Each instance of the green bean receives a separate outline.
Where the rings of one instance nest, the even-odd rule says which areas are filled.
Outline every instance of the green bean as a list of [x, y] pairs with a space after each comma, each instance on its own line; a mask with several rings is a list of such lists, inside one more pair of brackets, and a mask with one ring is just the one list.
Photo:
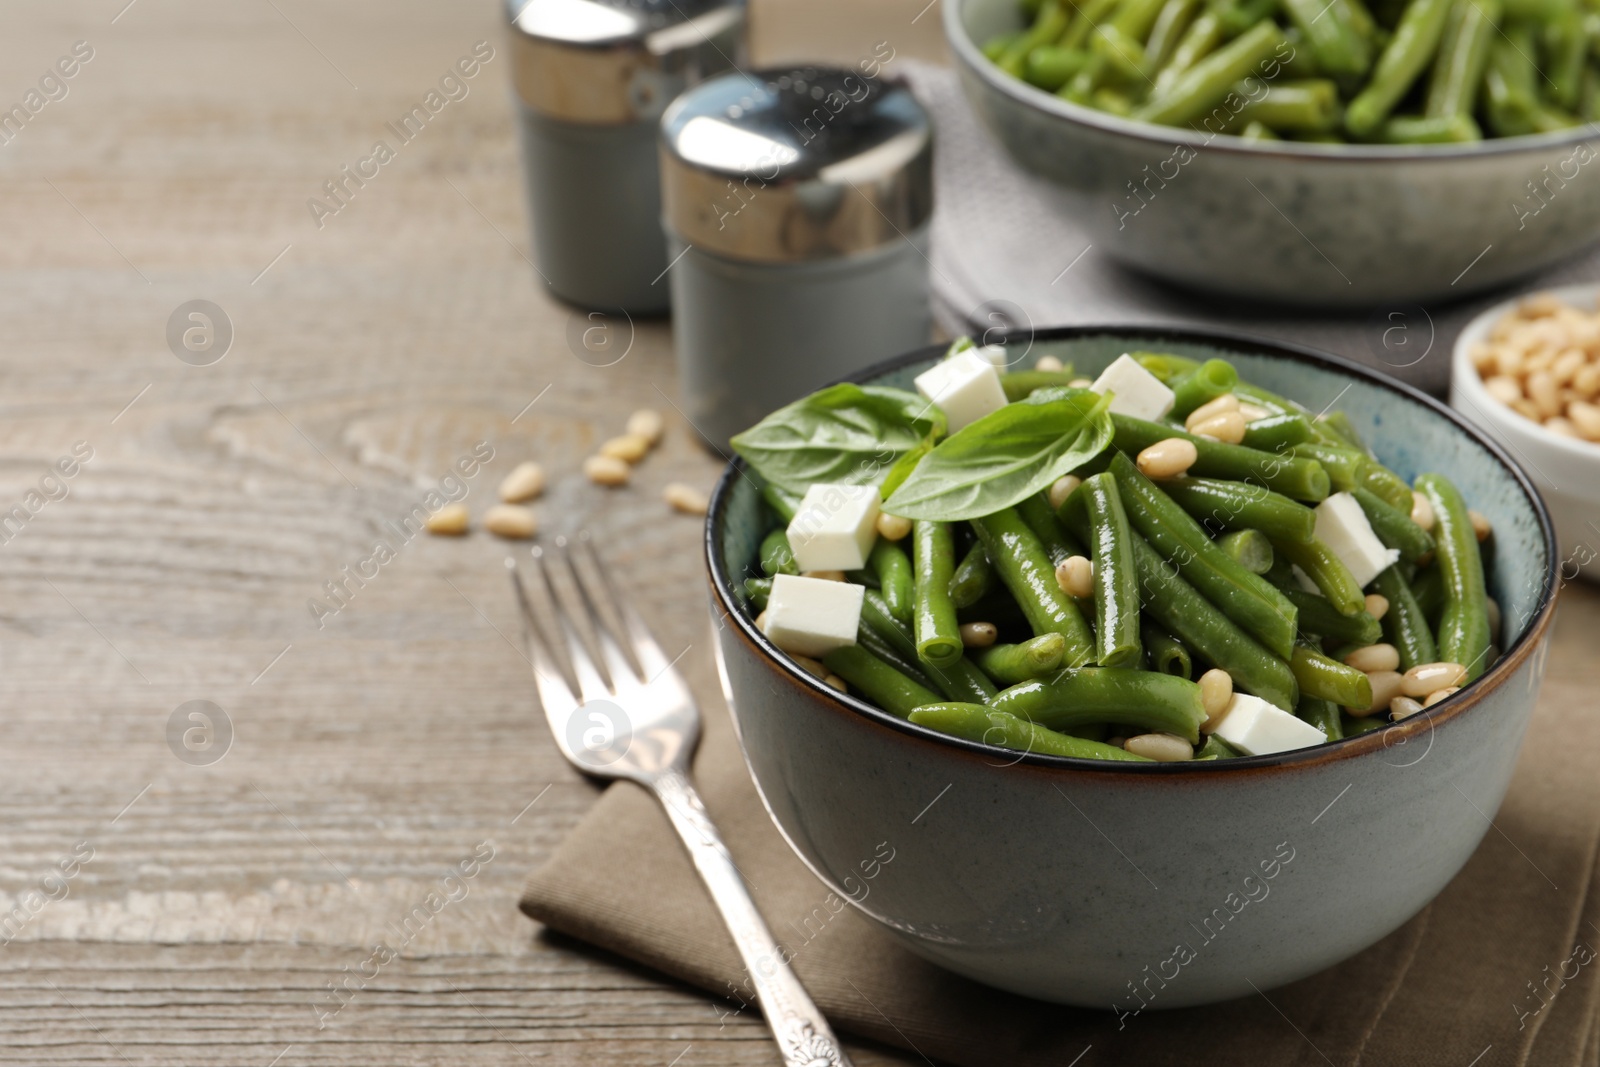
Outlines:
[[998, 63], [1007, 50], [1023, 34], [1017, 33], [1000, 34], [990, 38], [984, 43], [981, 49], [986, 58], [993, 62]]
[[1536, 23], [1548, 22], [1559, 17], [1574, 6], [1571, 0], [1505, 0], [1505, 20], [1525, 21]]
[[1182, 38], [1202, 6], [1202, 0], [1166, 0], [1151, 30], [1145, 44], [1146, 62], [1153, 71], [1164, 68], [1176, 50]]
[[1125, 117], [1130, 116], [1135, 105], [1133, 97], [1123, 91], [1109, 87], [1100, 87], [1091, 94], [1091, 103], [1099, 110]]
[[1581, 86], [1589, 45], [1581, 12], [1573, 8], [1543, 26], [1546, 87], [1549, 98], [1562, 109], [1573, 110], [1579, 105]]
[[1209, 10], [1199, 13], [1186, 30], [1157, 76], [1151, 94], [1160, 95], [1171, 90], [1178, 80], [1202, 60], [1211, 54], [1225, 39], [1221, 16]]
[[1479, 547], [1466, 505], [1456, 487], [1441, 474], [1424, 474], [1417, 479], [1417, 488], [1429, 501], [1435, 512], [1437, 553], [1445, 590], [1444, 604], [1438, 627], [1437, 641], [1440, 660], [1465, 665], [1469, 682], [1479, 677], [1485, 668], [1490, 644], [1486, 584]]
[[1411, 582], [1411, 588], [1417, 604], [1431, 624], [1435, 624], [1442, 613], [1445, 599], [1445, 591], [1443, 573], [1440, 567], [1434, 566], [1419, 572]]
[[1333, 490], [1337, 492], [1347, 491], [1360, 484], [1361, 473], [1368, 458], [1362, 453], [1350, 447], [1312, 442], [1304, 442], [1290, 448], [1287, 454], [1300, 458], [1318, 462], [1329, 476]]
[[1185, 581], [1165, 560], [1136, 533], [1131, 537], [1146, 613], [1201, 659], [1230, 673], [1236, 686], [1286, 710], [1294, 708], [1298, 688], [1288, 664], [1251, 638], [1226, 615]]
[[1146, 370], [1159, 380], [1170, 387], [1175, 380], [1191, 372], [1200, 366], [1200, 361], [1171, 353], [1161, 353], [1145, 351], [1133, 351], [1128, 354]]
[[1153, 623], [1146, 621], [1141, 626], [1141, 636], [1152, 670], [1185, 678], [1191, 678], [1193, 674], [1192, 660], [1188, 650], [1181, 642]]
[[1373, 135], [1436, 54], [1453, 0], [1413, 0], [1406, 8], [1392, 39], [1379, 57], [1365, 86], [1346, 109], [1345, 124], [1350, 133], [1359, 137]]
[[823, 656], [822, 660], [829, 670], [843, 679], [864, 697], [884, 710], [904, 718], [915, 708], [938, 701], [937, 695], [859, 646], [852, 645], [834, 649]]
[[1046, 0], [1033, 24], [1021, 35], [1009, 45], [996, 64], [1015, 77], [1023, 77], [1028, 53], [1038, 46], [1055, 42], [1068, 27], [1068, 17], [1059, 0]]
[[1012, 371], [999, 376], [1002, 387], [1008, 402], [1016, 402], [1025, 399], [1038, 388], [1065, 387], [1077, 377], [1070, 367], [1060, 371], [1037, 370], [1033, 369]]
[[1271, 141], [1282, 140], [1267, 126], [1258, 120], [1251, 120], [1239, 132], [1238, 136], [1245, 140], [1258, 141]]
[[1459, 114], [1441, 117], [1395, 116], [1384, 121], [1370, 137], [1373, 142], [1386, 144], [1440, 144], [1473, 143], [1483, 140], [1482, 130], [1470, 115]]
[[1539, 126], [1538, 76], [1534, 61], [1535, 43], [1533, 30], [1527, 23], [1508, 20], [1491, 44], [1482, 89], [1485, 98], [1484, 109], [1490, 128], [1499, 136], [1513, 136], [1536, 132]]
[[1096, 618], [1097, 663], [1106, 667], [1133, 667], [1142, 661], [1139, 590], [1129, 540], [1129, 521], [1122, 504], [1117, 481], [1111, 473], [1100, 473], [1089, 478], [1071, 496], [1082, 501], [1088, 515], [1089, 541], [1092, 546], [1094, 570], [1094, 595]]
[[1316, 461], [1270, 453], [1195, 436], [1168, 426], [1113, 413], [1114, 443], [1119, 450], [1135, 455], [1151, 444], [1175, 437], [1195, 443], [1198, 459], [1189, 472], [1194, 475], [1254, 482], [1295, 499], [1319, 502], [1329, 494], [1330, 482], [1327, 473]]
[[770, 576], [779, 574], [798, 575], [800, 572], [785, 531], [781, 529], [774, 529], [761, 542], [759, 554], [761, 567], [764, 573]]
[[914, 584], [915, 602], [914, 620], [918, 658], [923, 662], [941, 666], [953, 663], [961, 656], [962, 645], [954, 606], [949, 595], [949, 586], [954, 567], [952, 534], [948, 523], [918, 519], [913, 525]]
[[933, 691], [939, 688], [924, 671], [923, 665], [913, 656], [909, 659], [887, 638], [863, 619], [858, 628], [857, 645], [925, 688]]
[[893, 617], [904, 623], [911, 623], [916, 599], [911, 562], [904, 551], [895, 543], [879, 537], [868, 558], [868, 566], [877, 578], [883, 595]]
[[1401, 559], [1412, 564], [1435, 551], [1434, 539], [1428, 532], [1411, 520], [1409, 513], [1394, 507], [1365, 488], [1357, 487], [1351, 492], [1363, 510], [1374, 533], [1386, 547], [1399, 550]]
[[1188, 512], [1214, 531], [1230, 528], [1259, 530], [1273, 540], [1308, 541], [1314, 536], [1315, 514], [1310, 508], [1260, 486], [1241, 482], [1190, 477], [1168, 481], [1162, 488]]
[[1048, 633], [1019, 643], [1002, 643], [973, 651], [973, 658], [979, 668], [998, 684], [1007, 686], [1038, 678], [1046, 677], [1060, 670], [1066, 647], [1065, 639], [1058, 633]]
[[1232, 364], [1220, 359], [1211, 359], [1171, 382], [1170, 387], [1174, 393], [1174, 404], [1170, 416], [1180, 421], [1184, 419], [1196, 409], [1216, 398], [1231, 391], [1238, 381], [1237, 371]]
[[1278, 0], [1220, 0], [1213, 6], [1221, 16], [1225, 33], [1231, 37], [1237, 36], [1275, 13], [1279, 6]]
[[1142, 48], [1161, 12], [1166, 0], [1123, 0], [1106, 25], [1113, 27]]
[[1175, 564], [1181, 576], [1246, 631], [1279, 656], [1286, 657], [1293, 645], [1296, 628], [1296, 610], [1268, 581], [1244, 567], [1211, 541], [1201, 525], [1141, 473], [1125, 455], [1118, 454], [1110, 467], [1130, 522], [1150, 545]]
[[1290, 447], [1308, 440], [1311, 434], [1310, 424], [1303, 415], [1295, 414], [1273, 414], [1247, 423], [1242, 444], [1247, 447], [1269, 452], [1287, 451]]
[[1036, 636], [1051, 632], [1059, 633], [1068, 641], [1063, 661], [1070, 666], [1080, 666], [1092, 660], [1095, 653], [1094, 639], [1078, 607], [1060, 587], [1055, 576], [1054, 567], [1039, 540], [1014, 507], [972, 521], [1001, 581], [1010, 591], [1027, 618]]
[[1345, 411], [1325, 412], [1315, 420], [1315, 430], [1328, 436], [1326, 443], [1336, 443], [1355, 448], [1365, 454], [1371, 454]]
[[750, 578], [745, 581], [744, 586], [747, 598], [758, 613], [766, 609], [771, 594], [773, 579], [769, 578]]
[[1129, 82], [1141, 79], [1146, 76], [1144, 68], [1145, 60], [1143, 48], [1139, 41], [1127, 35], [1114, 24], [1107, 24], [1096, 28], [1090, 39], [1090, 49], [1093, 54], [1102, 57], [1114, 73], [1116, 81]]
[[1058, 43], [1061, 48], [1079, 49], [1086, 43], [1094, 28], [1111, 15], [1120, 4], [1120, 0], [1090, 0], [1077, 9], [1076, 15]]
[[1502, 7], [1500, 0], [1454, 0], [1437, 58], [1434, 65], [1424, 107], [1424, 115], [1434, 119], [1472, 115], [1488, 61], [1490, 47], [1495, 37]]
[[1069, 533], [1051, 507], [1045, 494], [1041, 493], [1024, 499], [1015, 505], [1017, 512], [1041, 543], [1053, 565], [1057, 565], [1071, 556], [1088, 554]]
[[1064, 671], [1050, 681], [1034, 680], [1002, 690], [990, 705], [1057, 731], [1098, 723], [1112, 723], [1144, 730], [1172, 733], [1196, 744], [1199, 725], [1206, 718], [1198, 684], [1175, 676], [1126, 669], [1092, 667]]
[[1375, 714], [1365, 717], [1355, 717], [1343, 712], [1340, 719], [1344, 737], [1354, 737], [1379, 728], [1387, 724], [1384, 716], [1380, 714]]
[[958, 610], [970, 607], [982, 601], [995, 587], [995, 576], [982, 543], [974, 543], [955, 569], [949, 584], [949, 593], [953, 604]]
[[1194, 761], [1227, 759], [1239, 757], [1243, 754], [1228, 745], [1215, 735], [1215, 733], [1207, 736], [1204, 743], [1196, 752]]
[[1089, 53], [1078, 49], [1064, 48], [1054, 45], [1041, 45], [1028, 53], [1025, 70], [1025, 80], [1040, 88], [1053, 92], [1067, 84], [1071, 78], [1084, 68], [1091, 58]]
[[1269, 20], [1259, 23], [1200, 61], [1176, 79], [1167, 90], [1154, 96], [1134, 112], [1133, 117], [1146, 122], [1168, 125], [1185, 125], [1207, 113], [1226, 97], [1235, 82], [1254, 73], [1258, 66], [1287, 44], [1280, 29]]
[[1291, 53], [1282, 63], [1282, 75], [1289, 78], [1300, 80], [1322, 77], [1326, 74], [1317, 62], [1304, 37], [1297, 28], [1290, 26], [1285, 32], [1285, 37], [1292, 49]]
[[1397, 567], [1391, 566], [1379, 574], [1373, 584], [1374, 589], [1389, 601], [1389, 607], [1382, 620], [1382, 626], [1385, 637], [1398, 651], [1402, 671], [1418, 665], [1438, 661], [1438, 651], [1425, 614]]
[[1374, 461], [1368, 463], [1361, 473], [1361, 486], [1408, 516], [1414, 506], [1414, 496], [1408, 483], [1392, 471]]
[[995, 689], [972, 662], [963, 656], [944, 666], [936, 666], [920, 660], [912, 630], [892, 617], [881, 594], [870, 590], [863, 595], [862, 622], [858, 636], [869, 629], [889, 644], [896, 657], [895, 665], [905, 662], [913, 665], [921, 673], [912, 675], [920, 681], [929, 682], [948, 698], [984, 701], [994, 695]]
[[1297, 645], [1292, 652], [1291, 667], [1303, 698], [1326, 700], [1364, 712], [1371, 705], [1373, 698], [1371, 682], [1366, 674], [1304, 646]]
[[1291, 578], [1289, 584], [1280, 587], [1281, 592], [1297, 607], [1299, 631], [1302, 636], [1310, 635], [1364, 646], [1376, 643], [1383, 632], [1379, 621], [1364, 610], [1352, 615], [1343, 615], [1323, 596], [1300, 589]]
[[910, 721], [950, 735], [1014, 750], [1074, 758], [1138, 762], [1150, 762], [1146, 759], [1116, 747], [1055, 732], [1021, 717], [983, 706], [965, 703], [934, 703], [915, 709], [909, 716]]
[[1329, 74], [1354, 79], [1366, 74], [1372, 63], [1372, 50], [1369, 41], [1359, 32], [1354, 15], [1347, 4], [1322, 0], [1285, 0], [1284, 6], [1293, 24], [1303, 36], [1319, 67]]
[[762, 497], [778, 516], [785, 526], [793, 520], [802, 500], [801, 496], [783, 488], [769, 483], [762, 486], [761, 493]]
[[1298, 717], [1323, 731], [1326, 741], [1338, 741], [1344, 737], [1339, 706], [1328, 700], [1303, 696], [1296, 710]]
[[1265, 576], [1272, 567], [1275, 556], [1269, 538], [1259, 530], [1244, 529], [1231, 532], [1217, 539], [1216, 543], [1223, 552], [1253, 574]]
[[1292, 564], [1299, 567], [1341, 614], [1354, 615], [1365, 610], [1364, 593], [1346, 566], [1324, 543], [1315, 539], [1305, 543], [1275, 542], [1274, 549]]
[[1239, 112], [1235, 121], [1241, 124], [1259, 120], [1274, 131], [1296, 132], [1320, 132], [1337, 128], [1340, 116], [1340, 104], [1337, 84], [1327, 79], [1273, 81], [1268, 92], [1259, 99], [1248, 102]]

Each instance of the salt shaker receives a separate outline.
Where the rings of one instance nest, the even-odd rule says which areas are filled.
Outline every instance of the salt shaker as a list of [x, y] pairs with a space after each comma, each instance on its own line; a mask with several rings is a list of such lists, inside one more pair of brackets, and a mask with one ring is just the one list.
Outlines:
[[672, 99], [686, 88], [733, 66], [742, 55], [745, 15], [744, 0], [506, 0], [530, 222], [537, 267], [557, 296], [585, 308], [641, 314], [661, 313], [668, 308], [667, 253], [661, 229], [656, 143], [659, 117]]
[[669, 243], [674, 339], [687, 415], [702, 436], [716, 447], [783, 404], [876, 361], [928, 343], [930, 327], [928, 233], [932, 205], [930, 120], [908, 90], [865, 63], [860, 69], [806, 67], [723, 74], [692, 89], [672, 104], [662, 119], [661, 156], [663, 219]]

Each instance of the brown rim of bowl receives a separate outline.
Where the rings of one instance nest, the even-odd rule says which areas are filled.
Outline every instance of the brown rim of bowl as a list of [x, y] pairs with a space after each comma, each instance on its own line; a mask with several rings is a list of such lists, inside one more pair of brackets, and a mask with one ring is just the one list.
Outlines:
[[[1455, 410], [1412, 387], [1349, 360], [1302, 345], [1200, 328], [1081, 325], [1011, 333], [1005, 340], [1066, 341], [1089, 337], [1120, 337], [1143, 344], [1173, 342], [1201, 343], [1244, 354], [1261, 355], [1314, 365], [1387, 389], [1445, 419], [1492, 456], [1522, 491], [1540, 525], [1547, 563], [1544, 584], [1529, 624], [1491, 669], [1457, 694], [1407, 718], [1351, 737], [1289, 752], [1206, 762], [1142, 763], [1064, 757], [1014, 750], [961, 738], [909, 722], [852, 695], [838, 692], [797, 664], [762, 635], [734, 598], [731, 581], [720, 560], [719, 533], [734, 483], [746, 473], [743, 459], [732, 458], [713, 491], [705, 525], [704, 549], [718, 613], [732, 619], [741, 636], [799, 684], [835, 708], [848, 711], [903, 734], [972, 754], [1007, 756], [1009, 763], [1104, 773], [1163, 774], [1222, 773], [1327, 762], [1400, 746], [1465, 713], [1515, 672], [1530, 655], [1551, 624], [1559, 583], [1559, 555], [1551, 516], [1530, 481], [1503, 449]], [[890, 372], [937, 357], [946, 346], [934, 344], [875, 364], [840, 381], [869, 381]]]
[[1289, 142], [1252, 142], [1230, 135], [1206, 135], [1198, 131], [1134, 121], [1067, 101], [1005, 73], [987, 59], [969, 35], [961, 18], [969, 0], [946, 0], [943, 16], [946, 41], [962, 65], [989, 85], [1035, 111], [1104, 132], [1170, 146], [1181, 144], [1206, 150], [1267, 158], [1334, 162], [1411, 161], [1445, 160], [1547, 150], [1600, 138], [1600, 123], [1590, 122], [1563, 131], [1484, 140], [1466, 144], [1415, 145], [1323, 144]]

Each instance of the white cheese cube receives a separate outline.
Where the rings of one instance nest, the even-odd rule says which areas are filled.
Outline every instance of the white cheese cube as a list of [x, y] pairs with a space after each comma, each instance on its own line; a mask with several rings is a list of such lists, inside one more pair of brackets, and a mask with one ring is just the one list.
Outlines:
[[995, 365], [975, 350], [969, 349], [950, 359], [942, 361], [916, 377], [915, 384], [920, 394], [940, 407], [947, 419], [949, 432], [954, 433], [982, 417], [1004, 406], [1007, 402]]
[[1358, 585], [1364, 587], [1399, 558], [1398, 550], [1386, 549], [1373, 531], [1361, 506], [1350, 492], [1341, 492], [1330, 496], [1316, 507], [1314, 536], [1331, 550], [1351, 572]]
[[1109, 410], [1114, 413], [1151, 421], [1159, 420], [1170, 412], [1175, 402], [1175, 393], [1128, 354], [1122, 354], [1089, 387], [1097, 393], [1114, 393]]
[[1248, 755], [1263, 755], [1303, 748], [1323, 743], [1327, 739], [1320, 730], [1295, 716], [1257, 697], [1241, 693], [1235, 693], [1221, 720], [1212, 731], [1219, 738]]
[[816, 483], [809, 488], [786, 531], [797, 565], [802, 572], [825, 570], [855, 570], [863, 568], [876, 536], [876, 524], [880, 507], [880, 494], [875, 486]]
[[764, 633], [779, 648], [792, 654], [820, 657], [837, 648], [856, 644], [865, 588], [852, 583], [780, 574], [775, 577], [765, 614]]

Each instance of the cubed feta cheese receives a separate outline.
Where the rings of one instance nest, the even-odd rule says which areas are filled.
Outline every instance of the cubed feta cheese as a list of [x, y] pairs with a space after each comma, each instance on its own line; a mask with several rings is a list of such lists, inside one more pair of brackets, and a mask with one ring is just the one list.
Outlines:
[[865, 589], [853, 583], [780, 574], [775, 577], [765, 614], [764, 634], [781, 649], [792, 654], [819, 657], [834, 649], [855, 644]]
[[1248, 755], [1263, 755], [1302, 748], [1323, 743], [1327, 739], [1319, 729], [1258, 697], [1242, 693], [1235, 693], [1221, 720], [1212, 731], [1219, 738]]
[[855, 570], [863, 568], [876, 536], [875, 524], [879, 514], [880, 494], [875, 486], [817, 483], [809, 488], [786, 531], [797, 565], [802, 572], [824, 570]]
[[1114, 394], [1110, 407], [1111, 412], [1151, 421], [1165, 417], [1174, 405], [1175, 397], [1173, 391], [1127, 354], [1123, 354], [1107, 367], [1090, 387], [1093, 391]]
[[950, 359], [944, 360], [916, 377], [915, 384], [920, 394], [940, 407], [947, 419], [949, 432], [954, 433], [982, 417], [1004, 406], [1007, 402], [995, 365], [975, 350], [969, 349]]
[[1386, 549], [1373, 531], [1361, 506], [1350, 492], [1341, 492], [1330, 496], [1316, 507], [1314, 536], [1331, 550], [1351, 572], [1358, 585], [1364, 587], [1399, 558], [1398, 550]]

